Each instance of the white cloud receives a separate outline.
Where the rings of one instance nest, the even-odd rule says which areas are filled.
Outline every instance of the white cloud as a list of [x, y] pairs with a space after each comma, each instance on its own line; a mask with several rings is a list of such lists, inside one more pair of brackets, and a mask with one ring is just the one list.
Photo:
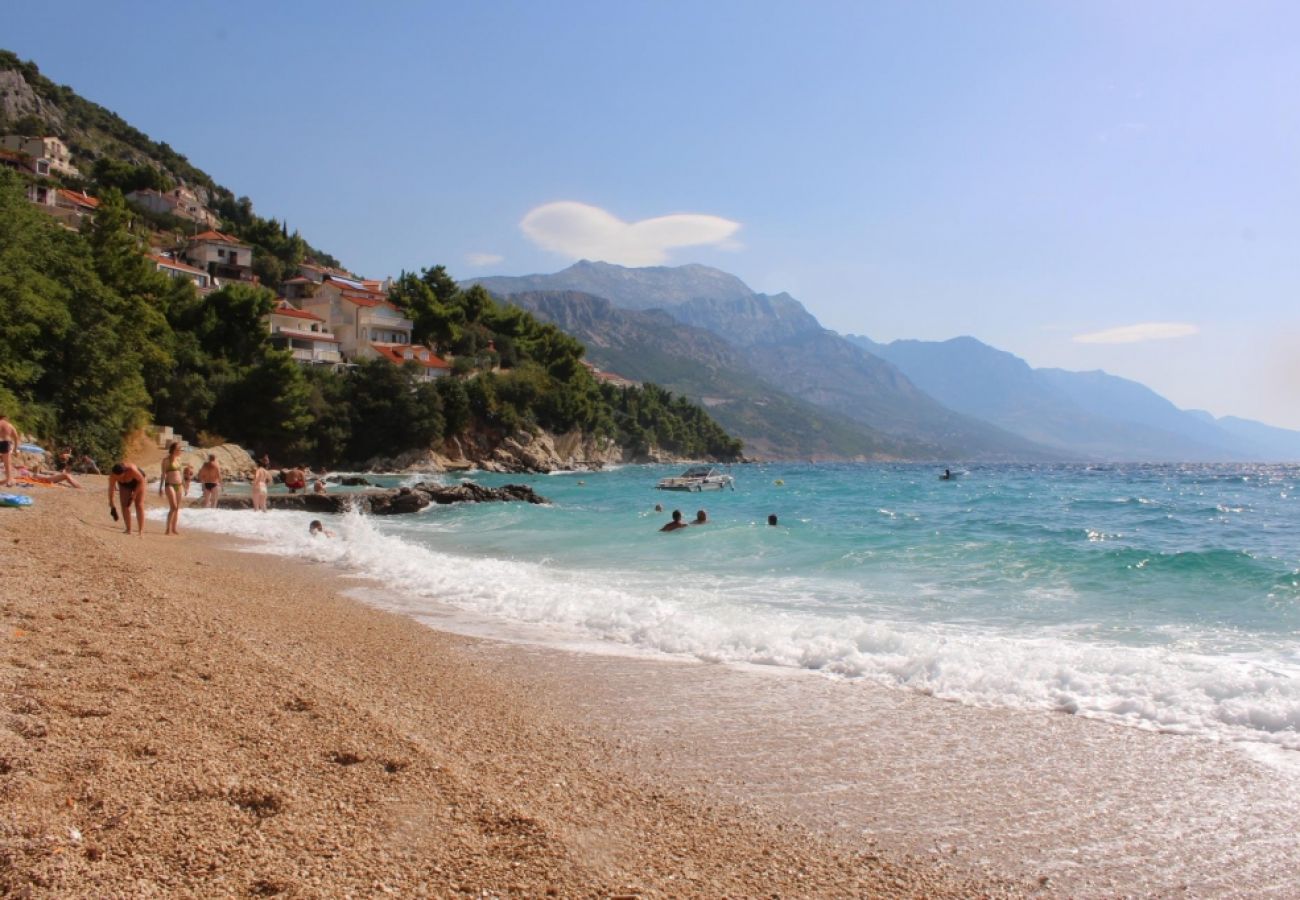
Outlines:
[[1101, 331], [1077, 335], [1071, 339], [1076, 343], [1099, 344], [1109, 344], [1132, 343], [1180, 338], [1198, 334], [1200, 329], [1195, 325], [1188, 323], [1166, 322], [1150, 322], [1118, 327]]
[[670, 249], [706, 245], [735, 250], [741, 246], [730, 238], [741, 228], [740, 223], [716, 216], [701, 214], [674, 214], [628, 223], [598, 207], [572, 201], [561, 201], [542, 205], [529, 211], [520, 222], [520, 228], [529, 239], [545, 249], [576, 259], [591, 259], [631, 266], [657, 265], [667, 261]]
[[468, 254], [466, 258], [470, 266], [481, 267], [495, 265], [504, 261], [504, 257], [499, 254], [480, 252]]

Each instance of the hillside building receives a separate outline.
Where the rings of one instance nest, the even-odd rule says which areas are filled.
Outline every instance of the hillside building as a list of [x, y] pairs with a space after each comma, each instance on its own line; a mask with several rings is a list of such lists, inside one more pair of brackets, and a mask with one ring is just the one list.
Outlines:
[[71, 154], [67, 146], [60, 138], [53, 136], [35, 137], [16, 135], [0, 135], [0, 148], [11, 152], [29, 157], [31, 161], [29, 168], [36, 174], [46, 176], [53, 174], [80, 177], [80, 171], [71, 163]]
[[216, 230], [209, 230], [197, 235], [189, 240], [181, 255], [185, 262], [208, 273], [212, 278], [215, 286], [220, 287], [222, 282], [238, 281], [257, 282], [252, 270], [253, 253], [252, 247]]
[[147, 258], [154, 264], [156, 270], [164, 273], [174, 278], [186, 279], [194, 283], [200, 294], [206, 294], [213, 290], [211, 277], [204, 270], [188, 265], [168, 256], [153, 254], [148, 254]]
[[405, 346], [411, 344], [414, 323], [388, 301], [384, 292], [367, 287], [365, 283], [330, 275], [316, 287], [313, 295], [302, 300], [302, 308], [315, 314], [325, 321], [340, 340], [340, 348], [347, 359], [361, 359], [384, 355], [373, 346], [386, 344]]
[[299, 309], [284, 299], [277, 306], [267, 318], [271, 344], [279, 349], [288, 349], [296, 361], [303, 363], [337, 365], [343, 362], [339, 340], [331, 331], [323, 318], [310, 311]]
[[220, 223], [220, 218], [212, 212], [208, 210], [194, 193], [184, 186], [179, 186], [165, 193], [152, 189], [135, 190], [126, 195], [126, 200], [136, 206], [154, 213], [171, 215], [194, 222], [207, 228], [216, 228]]

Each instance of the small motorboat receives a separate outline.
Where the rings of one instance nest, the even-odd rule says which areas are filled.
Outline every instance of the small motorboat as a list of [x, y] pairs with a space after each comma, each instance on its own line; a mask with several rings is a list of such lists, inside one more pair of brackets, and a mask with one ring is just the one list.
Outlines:
[[679, 476], [665, 478], [659, 481], [656, 487], [661, 490], [689, 492], [700, 492], [730, 488], [734, 490], [734, 478], [712, 466], [701, 465], [691, 467]]

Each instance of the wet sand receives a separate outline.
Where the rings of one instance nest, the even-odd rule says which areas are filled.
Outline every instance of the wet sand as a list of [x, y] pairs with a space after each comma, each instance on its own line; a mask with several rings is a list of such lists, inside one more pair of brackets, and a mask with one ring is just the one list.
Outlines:
[[[580, 665], [561, 677], [568, 654], [547, 651], [548, 665], [534, 666], [539, 651], [442, 633], [343, 596], [334, 572], [236, 551], [229, 540], [190, 531], [169, 539], [152, 520], [143, 538], [125, 536], [107, 517], [103, 479], [87, 478], [88, 490], [34, 489], [35, 508], [0, 510], [0, 608], [4, 638], [0, 673], [0, 891], [13, 896], [350, 896], [701, 897], [998, 896], [1019, 894], [1025, 886], [970, 867], [894, 852], [782, 816], [665, 758], [653, 742], [632, 739], [647, 724], [588, 705], [587, 698], [609, 697], [605, 685], [586, 684]], [[625, 662], [619, 678], [697, 668]]]

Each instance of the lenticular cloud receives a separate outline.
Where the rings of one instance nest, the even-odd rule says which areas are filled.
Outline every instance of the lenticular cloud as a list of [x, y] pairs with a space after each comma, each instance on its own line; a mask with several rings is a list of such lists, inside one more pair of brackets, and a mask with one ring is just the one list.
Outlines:
[[1200, 330], [1196, 325], [1188, 323], [1164, 322], [1152, 322], [1119, 327], [1097, 332], [1077, 335], [1072, 340], [1077, 343], [1106, 344], [1132, 343], [1180, 338], [1197, 334]]
[[741, 226], [739, 222], [704, 214], [674, 214], [627, 223], [599, 207], [572, 201], [560, 201], [539, 206], [527, 213], [519, 226], [529, 239], [545, 249], [577, 259], [593, 259], [630, 266], [656, 265], [667, 261], [669, 251], [674, 248], [705, 245], [725, 245]]

